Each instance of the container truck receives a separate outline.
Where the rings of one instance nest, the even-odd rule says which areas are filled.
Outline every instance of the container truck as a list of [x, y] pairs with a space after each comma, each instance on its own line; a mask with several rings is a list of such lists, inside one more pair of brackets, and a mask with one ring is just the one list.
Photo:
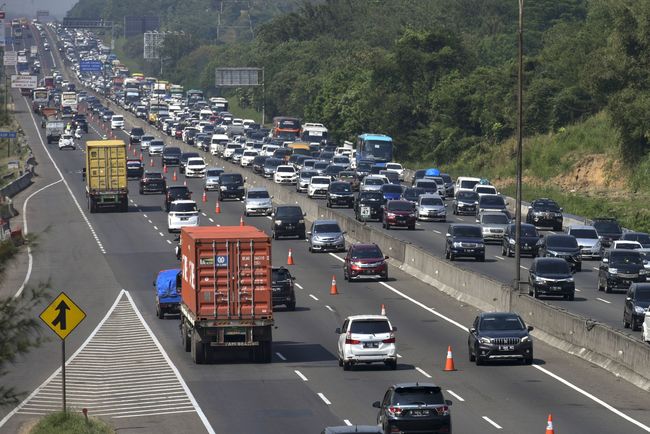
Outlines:
[[271, 239], [266, 233], [252, 226], [204, 226], [200, 227], [185, 227], [181, 229], [180, 250], [182, 277], [181, 301], [180, 310], [182, 343], [186, 352], [191, 352], [193, 361], [198, 364], [206, 363], [210, 355], [231, 352], [247, 352], [253, 361], [267, 363], [271, 361], [272, 330], [273, 324], [272, 293]]
[[126, 166], [127, 154], [125, 142], [121, 140], [100, 140], [96, 141], [87, 141], [86, 146], [86, 165], [85, 169], [86, 187], [86, 193], [89, 211], [93, 213], [102, 208], [113, 208], [121, 212], [128, 212], [128, 190]]

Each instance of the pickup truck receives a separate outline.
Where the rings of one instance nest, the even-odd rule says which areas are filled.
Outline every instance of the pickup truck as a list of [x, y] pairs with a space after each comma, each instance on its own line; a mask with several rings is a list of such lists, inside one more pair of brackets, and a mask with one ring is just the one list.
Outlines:
[[60, 120], [48, 120], [45, 125], [46, 131], [46, 135], [47, 143], [50, 144], [59, 140], [63, 134], [65, 126], [64, 121]]
[[165, 319], [165, 314], [178, 314], [180, 306], [181, 298], [180, 292], [181, 286], [181, 269], [168, 269], [159, 272], [156, 279], [153, 283], [156, 290], [156, 316], [161, 319]]

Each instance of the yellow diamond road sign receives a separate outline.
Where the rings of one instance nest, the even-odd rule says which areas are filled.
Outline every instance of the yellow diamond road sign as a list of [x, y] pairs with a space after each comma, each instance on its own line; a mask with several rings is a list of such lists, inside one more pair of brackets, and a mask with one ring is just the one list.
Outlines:
[[73, 331], [86, 316], [85, 312], [74, 303], [63, 291], [54, 300], [41, 314], [40, 317], [61, 339], [65, 339], [69, 333]]

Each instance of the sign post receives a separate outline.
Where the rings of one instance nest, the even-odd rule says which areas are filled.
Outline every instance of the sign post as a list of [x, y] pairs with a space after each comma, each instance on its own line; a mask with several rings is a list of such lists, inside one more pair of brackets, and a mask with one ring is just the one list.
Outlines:
[[79, 324], [86, 316], [85, 312], [80, 308], [62, 291], [45, 309], [39, 316], [45, 323], [53, 331], [61, 338], [62, 358], [61, 366], [62, 378], [62, 394], [63, 412], [66, 412], [66, 379], [65, 364], [66, 360], [65, 339]]

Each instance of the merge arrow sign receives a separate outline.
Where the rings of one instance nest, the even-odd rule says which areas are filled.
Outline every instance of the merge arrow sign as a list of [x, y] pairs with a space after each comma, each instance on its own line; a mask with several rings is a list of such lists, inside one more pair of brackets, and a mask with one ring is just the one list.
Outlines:
[[65, 302], [65, 300], [61, 300], [61, 301], [55, 309], [59, 311], [58, 315], [57, 315], [52, 323], [53, 327], [59, 325], [60, 330], [66, 330], [66, 311], [70, 309], [68, 305]]
[[61, 292], [45, 309], [41, 314], [40, 317], [50, 329], [52, 329], [61, 339], [65, 339], [69, 333], [73, 331], [86, 316], [85, 312], [74, 303], [65, 293]]

